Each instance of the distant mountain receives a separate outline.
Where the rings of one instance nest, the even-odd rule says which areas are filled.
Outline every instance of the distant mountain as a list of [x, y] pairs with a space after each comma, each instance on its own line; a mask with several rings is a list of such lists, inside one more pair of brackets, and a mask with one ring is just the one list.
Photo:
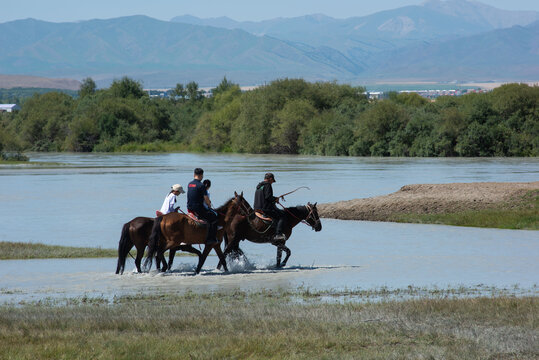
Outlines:
[[33, 76], [21, 75], [4, 75], [0, 74], [0, 89], [9, 89], [17, 87], [26, 88], [47, 88], [51, 89], [74, 90], [79, 90], [81, 84], [78, 80], [70, 79], [56, 79]]
[[362, 17], [336, 19], [323, 15], [311, 15], [294, 18], [280, 18], [258, 22], [238, 22], [228, 18], [200, 19], [190, 16], [178, 17], [169, 22], [142, 16], [134, 16], [103, 20], [92, 20], [73, 23], [53, 23], [30, 19], [0, 23], [0, 74], [20, 74], [79, 79], [91, 76], [99, 86], [107, 86], [113, 79], [126, 75], [143, 81], [145, 87], [169, 87], [195, 80], [202, 86], [216, 86], [224, 76], [243, 85], [259, 84], [283, 77], [301, 77], [309, 81], [328, 80], [357, 83], [366, 79], [449, 80], [495, 79], [512, 80], [539, 80], [539, 24], [537, 12], [515, 12], [500, 10], [477, 2], [461, 0], [438, 1], [430, 0], [420, 6], [407, 6]]
[[488, 26], [476, 24], [420, 6], [407, 6], [398, 9], [379, 12], [368, 16], [343, 19], [336, 19], [323, 15], [310, 15], [292, 18], [280, 18], [257, 22], [236, 22], [230, 19], [224, 21], [223, 18], [201, 19], [190, 16], [175, 17], [170, 21], [234, 29], [240, 29], [259, 36], [266, 35], [288, 41], [299, 42], [313, 46], [330, 46], [346, 54], [368, 53], [386, 50], [408, 45], [417, 41], [448, 37], [467, 35], [490, 30]]
[[539, 20], [539, 12], [533, 11], [511, 11], [498, 9], [489, 5], [477, 1], [457, 0], [448, 0], [444, 1], [438, 0], [427, 0], [422, 6], [438, 12], [457, 17], [472, 23], [488, 26], [494, 29], [508, 28], [517, 25], [525, 26]]
[[440, 81], [468, 79], [483, 80], [539, 80], [539, 20], [525, 27], [517, 26], [506, 29], [500, 29], [477, 35], [446, 41], [427, 43], [403, 48], [386, 53], [374, 64], [370, 67], [367, 76], [378, 79], [418, 79]]
[[336, 19], [320, 14], [289, 18], [279, 18], [257, 22], [238, 22], [228, 18], [201, 19], [191, 16], [183, 16], [175, 17], [170, 21], [234, 29], [241, 29], [256, 35], [267, 35], [284, 40], [304, 43], [313, 46], [330, 46], [340, 51], [361, 64], [374, 53], [390, 50], [426, 41], [445, 39], [477, 34], [491, 30], [519, 25], [525, 26], [539, 19], [539, 12], [531, 11], [510, 11], [498, 9], [476, 1], [458, 0], [430, 0], [419, 6], [407, 6], [380, 12], [367, 16]]
[[200, 85], [217, 84], [224, 75], [237, 81], [259, 83], [281, 77], [303, 77], [313, 80], [323, 80], [341, 78], [350, 78], [360, 73], [363, 68], [332, 48], [301, 45], [265, 36], [258, 37], [241, 30], [230, 30], [161, 21], [142, 16], [133, 16], [107, 20], [93, 20], [74, 23], [51, 23], [30, 19], [0, 24], [0, 43], [7, 44], [0, 53], [0, 74], [35, 74], [45, 76], [64, 76], [80, 78], [93, 75], [96, 80], [108, 81], [123, 74], [142, 79], [152, 79], [146, 85], [173, 86], [178, 82], [200, 79]]

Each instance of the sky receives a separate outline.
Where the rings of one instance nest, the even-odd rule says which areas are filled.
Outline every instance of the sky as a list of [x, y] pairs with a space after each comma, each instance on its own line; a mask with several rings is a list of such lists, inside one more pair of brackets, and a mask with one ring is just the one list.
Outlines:
[[[0, 23], [14, 20], [30, 18], [54, 22], [68, 22], [93, 19], [105, 19], [133, 15], [145, 15], [162, 20], [169, 20], [176, 16], [187, 14], [203, 18], [226, 16], [238, 21], [257, 21], [279, 17], [292, 17], [310, 14], [322, 14], [337, 18], [344, 18], [367, 15], [380, 11], [387, 10], [409, 5], [420, 5], [425, 0], [291, 0], [266, 0], [262, 1], [250, 0], [83, 0], [0, 0]], [[530, 10], [539, 11], [539, 0], [484, 0], [483, 3], [505, 10]]]

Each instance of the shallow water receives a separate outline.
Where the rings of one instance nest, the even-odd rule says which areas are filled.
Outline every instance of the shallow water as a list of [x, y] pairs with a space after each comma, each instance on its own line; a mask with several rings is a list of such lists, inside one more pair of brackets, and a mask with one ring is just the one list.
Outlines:
[[[117, 247], [122, 224], [136, 216], [151, 216], [160, 205], [171, 184], [190, 182], [193, 167], [202, 166], [213, 184], [211, 191], [213, 204], [221, 204], [233, 195], [233, 190], [242, 191], [248, 200], [252, 201], [254, 187], [267, 170], [276, 174], [275, 194], [281, 194], [300, 186], [309, 186], [310, 190], [302, 189], [287, 198], [289, 206], [311, 202], [325, 202], [385, 194], [395, 191], [405, 184], [492, 181], [535, 181], [539, 179], [539, 159], [392, 159], [230, 155], [170, 154], [136, 155], [81, 154], [31, 154], [32, 161], [65, 163], [61, 165], [0, 167], [0, 241], [17, 241], [76, 246]], [[442, 226], [330, 220], [322, 219], [323, 229], [319, 234], [300, 223], [288, 242], [292, 255], [285, 269], [274, 270], [276, 249], [272, 246], [241, 242], [250, 264], [233, 263], [228, 275], [214, 269], [218, 258], [210, 256], [199, 276], [192, 275], [197, 258], [177, 257], [172, 272], [163, 275], [153, 271], [148, 274], [132, 274], [133, 262], [130, 258], [124, 276], [115, 276], [116, 259], [32, 260], [0, 261], [0, 301], [36, 300], [48, 297], [89, 295], [111, 297], [117, 295], [150, 291], [202, 291], [307, 287], [314, 290], [420, 286], [487, 286], [532, 288], [539, 281], [539, 237], [538, 232], [467, 228]], [[178, 203], [185, 209], [184, 194]]]

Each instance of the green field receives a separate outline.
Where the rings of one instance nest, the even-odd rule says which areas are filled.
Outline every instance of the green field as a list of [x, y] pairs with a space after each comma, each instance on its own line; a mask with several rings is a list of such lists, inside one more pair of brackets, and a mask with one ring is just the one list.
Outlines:
[[333, 296], [327, 293], [268, 291], [249, 293], [239, 291], [230, 293], [167, 295], [140, 295], [116, 298], [112, 301], [100, 298], [82, 298], [0, 306], [0, 359], [287, 359], [536, 359], [539, 355], [537, 344], [539, 301], [536, 296], [516, 298], [511, 296], [454, 299], [443, 296], [400, 301], [394, 300], [347, 302], [339, 300], [341, 294], [329, 301], [320, 301]]

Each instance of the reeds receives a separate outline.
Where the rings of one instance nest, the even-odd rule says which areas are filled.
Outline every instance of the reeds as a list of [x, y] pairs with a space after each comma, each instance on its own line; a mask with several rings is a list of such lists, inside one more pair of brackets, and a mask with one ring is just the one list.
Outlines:
[[131, 359], [135, 358], [208, 359], [359, 359], [425, 358], [468, 359], [501, 358], [530, 359], [539, 357], [538, 341], [538, 324], [539, 302], [537, 297], [489, 297], [458, 299], [426, 298], [406, 301], [348, 302], [331, 303], [318, 301], [315, 293], [270, 291], [251, 293], [238, 291], [229, 293], [166, 295], [139, 295], [118, 298], [111, 302], [103, 299], [78, 299], [0, 306], [0, 359], [61, 359]]

